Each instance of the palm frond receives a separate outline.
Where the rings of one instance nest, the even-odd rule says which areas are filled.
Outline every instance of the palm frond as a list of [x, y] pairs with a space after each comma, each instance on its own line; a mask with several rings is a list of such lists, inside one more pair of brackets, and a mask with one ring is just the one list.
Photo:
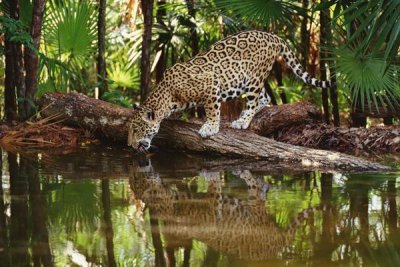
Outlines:
[[55, 2], [51, 2], [48, 9], [44, 26], [44, 31], [46, 38], [46, 43], [55, 50], [58, 55], [64, 55], [70, 59], [74, 58], [80, 63], [84, 62], [95, 50], [95, 43], [97, 39], [96, 22], [96, 10], [95, 5], [88, 1], [68, 1], [62, 4]]
[[375, 58], [370, 55], [362, 55], [355, 49], [346, 48], [333, 50], [336, 58], [338, 78], [342, 80], [345, 88], [349, 90], [353, 109], [360, 106], [362, 110], [366, 105], [371, 112], [373, 106], [378, 112], [380, 106], [384, 109], [399, 110], [400, 106], [400, 95], [399, 76], [400, 70], [399, 66], [391, 65], [386, 61], [381, 59]]
[[361, 48], [364, 52], [371, 51], [376, 54], [380, 54], [383, 50], [383, 59], [391, 62], [398, 54], [400, 46], [400, 1], [396, 0], [389, 0], [369, 1], [357, 0], [343, 13], [347, 18], [347, 22], [357, 20], [359, 23], [357, 30], [351, 36], [350, 41], [362, 37]]
[[264, 26], [269, 26], [279, 24], [289, 25], [293, 25], [292, 19], [292, 15], [297, 14], [302, 14], [302, 8], [292, 2], [294, 1], [268, 0], [249, 0], [245, 1], [241, 0], [216, 0], [215, 3], [217, 8], [228, 14], [231, 12], [241, 19], [250, 21], [255, 22]]

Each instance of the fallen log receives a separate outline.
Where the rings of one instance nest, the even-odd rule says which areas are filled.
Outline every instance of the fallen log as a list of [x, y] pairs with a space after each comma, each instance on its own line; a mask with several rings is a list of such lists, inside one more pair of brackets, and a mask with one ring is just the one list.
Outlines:
[[[384, 171], [391, 169], [388, 167], [359, 158], [344, 154], [295, 146], [275, 141], [259, 135], [249, 130], [238, 130], [222, 127], [217, 135], [204, 139], [197, 134], [200, 124], [192, 122], [185, 122], [177, 120], [166, 120], [161, 125], [160, 134], [161, 138], [155, 138], [154, 144], [161, 147], [185, 151], [197, 152], [245, 158], [258, 158], [270, 163], [280, 162], [289, 164], [294, 168], [298, 167], [310, 169], [350, 171]], [[103, 101], [90, 98], [82, 94], [75, 93], [71, 94], [45, 94], [41, 100], [42, 115], [49, 116], [56, 114], [60, 114], [67, 124], [77, 125], [91, 131], [100, 138], [115, 141], [126, 142], [129, 119], [133, 111]]]
[[[123, 127], [128, 122], [133, 111], [107, 102], [90, 98], [83, 94], [76, 93], [66, 94], [50, 93], [52, 94], [45, 94], [40, 101], [41, 113], [46, 116], [50, 116], [56, 114], [63, 114], [62, 118], [69, 124], [75, 125], [87, 129], [101, 138], [126, 143], [127, 129]], [[306, 102], [299, 102], [297, 103], [268, 107], [258, 113], [253, 120], [250, 129], [260, 135], [266, 135], [289, 126], [304, 124], [317, 120], [322, 116], [320, 110], [310, 103]], [[229, 128], [230, 122], [225, 121], [221, 123], [223, 127]]]
[[336, 127], [322, 123], [316, 123], [312, 122], [308, 124], [303, 124], [293, 125], [280, 130], [274, 136], [277, 141], [299, 146], [304, 146], [319, 149], [330, 149], [334, 148], [337, 151], [347, 152], [352, 151], [356, 152], [363, 151], [371, 154], [392, 153], [400, 153], [400, 125], [386, 126], [372, 126], [368, 128], [342, 128]]

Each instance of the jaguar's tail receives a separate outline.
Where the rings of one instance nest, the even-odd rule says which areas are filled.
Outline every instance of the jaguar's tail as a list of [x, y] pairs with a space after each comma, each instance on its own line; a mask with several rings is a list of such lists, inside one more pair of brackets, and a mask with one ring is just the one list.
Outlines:
[[322, 81], [315, 78], [311, 77], [311, 75], [305, 71], [292, 51], [286, 44], [283, 40], [282, 43], [282, 48], [280, 54], [282, 56], [286, 63], [292, 70], [296, 75], [299, 78], [304, 82], [311, 85], [323, 88], [330, 88], [335, 86], [334, 82], [328, 81]]

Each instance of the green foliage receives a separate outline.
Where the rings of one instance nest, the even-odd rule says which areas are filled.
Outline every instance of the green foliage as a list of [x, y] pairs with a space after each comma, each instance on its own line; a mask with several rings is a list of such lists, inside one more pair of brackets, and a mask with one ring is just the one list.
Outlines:
[[103, 94], [102, 99], [103, 100], [120, 105], [121, 106], [129, 108], [132, 107], [133, 103], [132, 104], [132, 99], [127, 96], [122, 92], [120, 90], [114, 89], [110, 89]]
[[133, 68], [123, 67], [122, 68], [119, 64], [111, 63], [110, 65], [109, 63], [109, 67], [107, 70], [108, 77], [111, 81], [110, 87], [115, 88], [121, 88], [125, 89], [126, 88], [138, 91], [138, 90], [140, 86], [140, 82], [139, 77], [136, 72], [134, 72]]
[[53, 1], [49, 5], [48, 12], [46, 12], [46, 20], [44, 29], [47, 45], [62, 57], [66, 57], [68, 61], [74, 61], [81, 66], [84, 64], [85, 60], [95, 52], [95, 42], [97, 37], [96, 20], [96, 8], [91, 2], [87, 1], [80, 2], [76, 1], [66, 1], [65, 3]]
[[349, 41], [353, 41], [361, 37], [362, 41], [359, 49], [366, 53], [372, 49], [373, 54], [381, 54], [383, 49], [383, 59], [391, 61], [398, 55], [400, 44], [400, 1], [396, 0], [388, 0], [370, 1], [356, 0], [349, 8], [345, 10], [345, 14], [350, 14], [345, 22], [345, 23], [349, 23], [354, 20], [359, 21], [359, 25], [356, 31], [352, 35]]
[[33, 0], [19, 0], [19, 10], [20, 14], [19, 18], [22, 22], [23, 24], [27, 26], [31, 24], [33, 7]]
[[96, 52], [97, 28], [97, 11], [94, 3], [90, 1], [69, 1], [63, 2], [55, 1], [49, 1], [46, 9], [45, 20], [43, 27], [43, 33], [44, 45], [42, 48], [43, 56], [41, 62], [41, 79], [39, 83], [39, 94], [43, 94], [49, 90], [65, 92], [68, 90], [89, 91], [95, 85], [96, 79], [93, 60]]
[[379, 106], [381, 106], [387, 109], [392, 109], [399, 108], [400, 95], [399, 76], [400, 67], [393, 65], [388, 65], [388, 62], [371, 56], [364, 56], [358, 53], [356, 49], [339, 49], [335, 50], [337, 68], [338, 76], [345, 85], [344, 88], [349, 88], [349, 93], [351, 97], [351, 101], [354, 109], [359, 104], [363, 109], [366, 105], [371, 110], [373, 104], [377, 110]]
[[245, 1], [241, 0], [215, 0], [216, 7], [223, 10], [232, 12], [236, 17], [245, 20], [249, 20], [263, 26], [275, 26], [279, 24], [282, 25], [290, 25], [294, 26], [291, 16], [295, 14], [299, 14], [303, 13], [302, 9], [293, 1], [269, 0], [249, 0]]
[[[0, 16], [0, 35], [4, 34], [7, 39], [11, 42], [25, 45], [27, 47], [35, 51], [36, 51], [31, 36], [28, 31], [28, 30], [25, 25], [21, 20], [17, 20], [10, 18], [6, 16]], [[4, 52], [4, 48], [1, 44], [0, 49], [1, 54], [5, 53]]]

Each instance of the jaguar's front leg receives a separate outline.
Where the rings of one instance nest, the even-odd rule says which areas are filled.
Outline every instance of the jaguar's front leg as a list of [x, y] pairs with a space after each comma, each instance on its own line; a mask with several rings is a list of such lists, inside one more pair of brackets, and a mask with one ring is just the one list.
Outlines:
[[199, 131], [200, 136], [204, 138], [207, 137], [214, 135], [219, 132], [220, 122], [220, 107], [221, 105], [219, 99], [220, 98], [218, 94], [215, 94], [215, 95], [211, 97], [209, 101], [208, 100], [204, 106], [206, 114], [206, 121], [202, 126]]

